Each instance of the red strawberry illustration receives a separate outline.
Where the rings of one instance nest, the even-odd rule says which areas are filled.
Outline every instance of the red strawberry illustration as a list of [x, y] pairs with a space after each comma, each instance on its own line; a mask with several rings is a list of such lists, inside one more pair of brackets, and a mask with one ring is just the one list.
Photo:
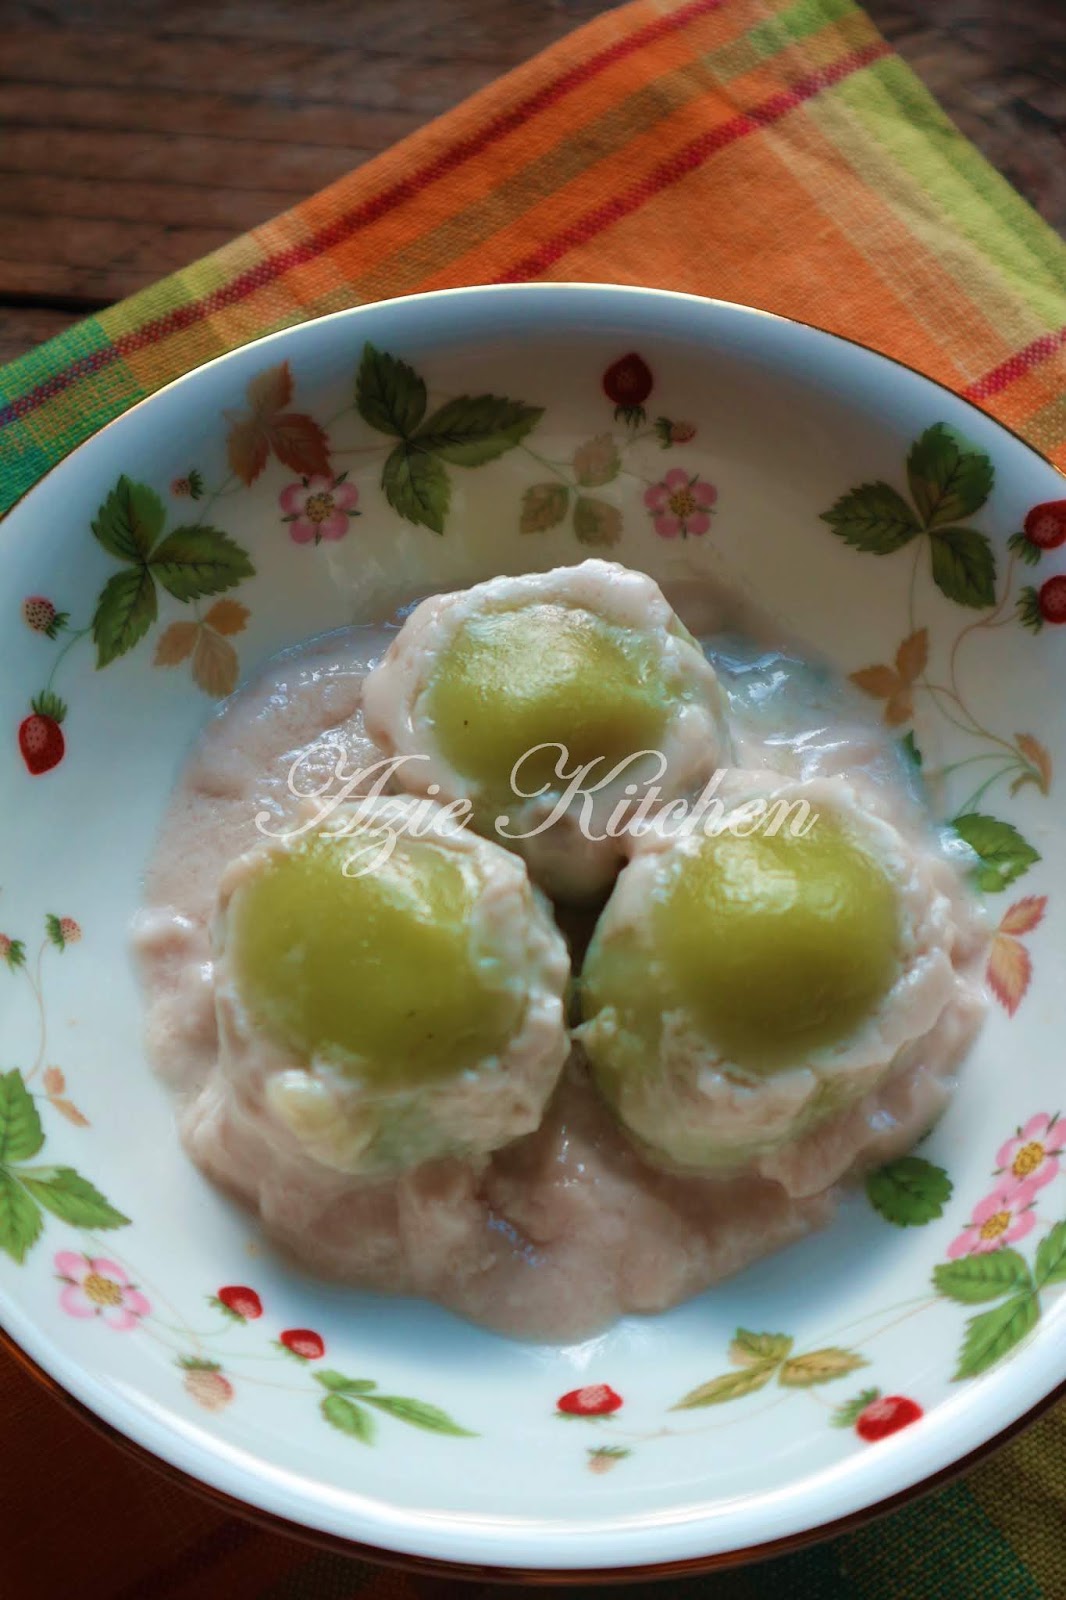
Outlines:
[[1030, 544], [1041, 550], [1056, 548], [1066, 543], [1066, 499], [1036, 505], [1027, 513], [1024, 523], [1024, 535]]
[[180, 1358], [178, 1365], [185, 1371], [183, 1387], [190, 1396], [207, 1411], [220, 1412], [233, 1400], [235, 1392], [233, 1385], [221, 1370], [218, 1363], [191, 1357]]
[[557, 1400], [557, 1411], [565, 1416], [586, 1417], [599, 1417], [614, 1414], [623, 1404], [623, 1398], [608, 1385], [600, 1383], [587, 1385], [568, 1392]]
[[65, 916], [60, 918], [58, 925], [65, 945], [80, 941], [82, 935], [80, 926], [73, 918]]
[[13, 938], [0, 933], [0, 962], [5, 963], [12, 972], [25, 965], [25, 946], [22, 940]]
[[291, 1354], [305, 1361], [320, 1359], [325, 1353], [325, 1343], [319, 1334], [313, 1330], [305, 1329], [291, 1329], [281, 1332], [278, 1343]]
[[263, 1309], [261, 1299], [255, 1290], [246, 1286], [230, 1285], [219, 1289], [216, 1296], [212, 1297], [210, 1303], [216, 1306], [229, 1316], [241, 1322], [258, 1319], [262, 1314]]
[[1017, 607], [1021, 623], [1034, 632], [1039, 632], [1045, 624], [1058, 625], [1066, 624], [1066, 574], [1058, 574], [1048, 579], [1038, 591], [1032, 585], [1024, 588], [1018, 598]]
[[919, 1420], [923, 1415], [922, 1407], [908, 1397], [894, 1395], [879, 1396], [868, 1403], [855, 1420], [855, 1429], [860, 1438], [867, 1442], [876, 1442]]
[[52, 639], [65, 627], [69, 618], [69, 613], [58, 611], [52, 601], [42, 596], [30, 596], [23, 601], [22, 608], [23, 619], [32, 630], [43, 634]]
[[631, 426], [637, 426], [645, 420], [643, 405], [652, 391], [654, 381], [652, 372], [639, 354], [630, 352], [612, 364], [603, 375], [602, 384], [608, 399], [615, 403], [615, 418], [622, 418]]
[[42, 775], [55, 767], [64, 759], [65, 741], [60, 725], [66, 716], [66, 706], [57, 696], [46, 690], [31, 701], [32, 713], [21, 724], [18, 731], [19, 748], [30, 775]]

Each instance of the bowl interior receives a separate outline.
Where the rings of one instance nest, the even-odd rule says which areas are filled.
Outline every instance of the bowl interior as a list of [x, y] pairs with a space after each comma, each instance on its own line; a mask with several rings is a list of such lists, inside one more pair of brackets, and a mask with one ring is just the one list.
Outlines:
[[[4, 832], [0, 936], [0, 1317], [18, 1343], [93, 1410], [168, 1460], [266, 1510], [388, 1549], [502, 1566], [615, 1567], [701, 1556], [775, 1540], [873, 1504], [958, 1459], [1032, 1407], [1060, 1381], [1066, 1273], [1066, 1184], [1056, 1157], [1061, 1076], [1053, 952], [1062, 949], [1063, 822], [1050, 794], [1061, 749], [1065, 631], [1053, 624], [1060, 551], [1017, 538], [1033, 505], [1063, 500], [1062, 478], [1024, 444], [931, 382], [854, 346], [758, 313], [656, 293], [562, 287], [460, 292], [366, 308], [283, 333], [199, 370], [110, 426], [47, 477], [0, 528], [0, 713]], [[665, 1316], [632, 1319], [576, 1347], [522, 1346], [467, 1326], [433, 1306], [319, 1285], [276, 1259], [252, 1220], [199, 1177], [178, 1148], [168, 1097], [145, 1065], [126, 931], [170, 784], [216, 699], [272, 653], [436, 587], [575, 561], [603, 554], [672, 581], [702, 571], [726, 577], [847, 673], [878, 666], [866, 686], [922, 761], [943, 816], [968, 815], [996, 935], [994, 1008], [949, 1113], [875, 1205], [858, 1193], [829, 1230]], [[661, 526], [644, 493], [676, 472], [717, 489], [709, 533]], [[566, 1420], [555, 1402], [573, 1388], [604, 1384], [623, 1402], [603, 1416]], [[875, 1442], [855, 1428], [870, 1391], [901, 1400], [881, 1420], [923, 1419]], [[755, 1360], [736, 1330], [782, 1336]], [[450, 444], [430, 425], [446, 404]], [[702, 1405], [677, 1403], [710, 1384]]]

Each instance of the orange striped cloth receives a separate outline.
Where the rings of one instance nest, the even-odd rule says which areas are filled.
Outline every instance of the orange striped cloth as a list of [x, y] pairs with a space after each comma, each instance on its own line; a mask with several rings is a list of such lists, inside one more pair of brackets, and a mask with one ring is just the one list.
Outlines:
[[958, 389], [1022, 433], [1058, 464], [1066, 466], [1066, 251], [1060, 241], [960, 135], [850, 0], [639, 0], [577, 32], [429, 127], [304, 203], [183, 271], [69, 331], [0, 372], [0, 510], [28, 488], [56, 459], [122, 409], [191, 367], [262, 333], [361, 301], [453, 285], [534, 278], [599, 280], [656, 285], [753, 303], [867, 341]]
[[[362, 301], [452, 285], [539, 277], [647, 284], [736, 299], [820, 324], [888, 352], [972, 397], [1066, 467], [1066, 248], [957, 133], [851, 0], [638, 0], [582, 29], [411, 139], [279, 218], [0, 371], [0, 507], [9, 504], [72, 447], [127, 406], [191, 367], [265, 332]], [[8, 1600], [73, 1593], [91, 1600], [435, 1600], [455, 1585], [381, 1569], [262, 1530], [147, 1470], [65, 1411], [9, 1358], [0, 1361], [0, 1531], [0, 1594]], [[864, 1529], [742, 1572], [718, 1574], [685, 1586], [688, 1595], [749, 1600], [780, 1592], [831, 1600], [1057, 1600], [1066, 1596], [1066, 1418], [1060, 1408], [962, 1482]]]

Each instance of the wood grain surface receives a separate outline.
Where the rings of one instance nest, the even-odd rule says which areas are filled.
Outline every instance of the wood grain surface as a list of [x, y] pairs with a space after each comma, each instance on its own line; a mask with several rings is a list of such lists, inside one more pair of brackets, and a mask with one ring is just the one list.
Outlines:
[[[85, 314], [144, 286], [320, 188], [606, 8], [600, 0], [0, 0], [0, 361], [10, 359]], [[866, 0], [867, 10], [966, 133], [1052, 223], [1066, 233], [1066, 0]]]

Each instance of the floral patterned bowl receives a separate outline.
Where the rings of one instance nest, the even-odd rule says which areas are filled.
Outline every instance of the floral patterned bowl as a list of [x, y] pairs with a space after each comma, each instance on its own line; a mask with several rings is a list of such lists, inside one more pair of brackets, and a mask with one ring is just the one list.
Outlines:
[[[1051, 790], [1065, 743], [1066, 489], [1057, 473], [1010, 433], [921, 376], [824, 333], [739, 308], [641, 290], [547, 286], [452, 292], [354, 310], [282, 333], [207, 365], [131, 411], [58, 466], [10, 515], [0, 535], [0, 728], [5, 822], [0, 921], [0, 1318], [21, 1350], [102, 1419], [174, 1466], [267, 1512], [385, 1550], [503, 1569], [615, 1569], [710, 1558], [786, 1541], [882, 1502], [950, 1467], [1041, 1404], [1062, 1380], [1066, 1312], [1066, 1122], [1061, 1117], [1064, 822]], [[272, 1256], [251, 1220], [198, 1176], [177, 1147], [167, 1095], [145, 1065], [126, 939], [143, 865], [179, 762], [215, 700], [272, 651], [387, 608], [400, 593], [580, 559], [592, 550], [672, 579], [695, 571], [726, 573], [851, 674], [922, 766], [938, 806], [974, 847], [997, 931], [988, 970], [996, 1005], [949, 1114], [917, 1153], [874, 1176], [832, 1228], [666, 1316], [631, 1320], [575, 1348], [525, 1347], [468, 1327], [437, 1308], [321, 1286]]]

